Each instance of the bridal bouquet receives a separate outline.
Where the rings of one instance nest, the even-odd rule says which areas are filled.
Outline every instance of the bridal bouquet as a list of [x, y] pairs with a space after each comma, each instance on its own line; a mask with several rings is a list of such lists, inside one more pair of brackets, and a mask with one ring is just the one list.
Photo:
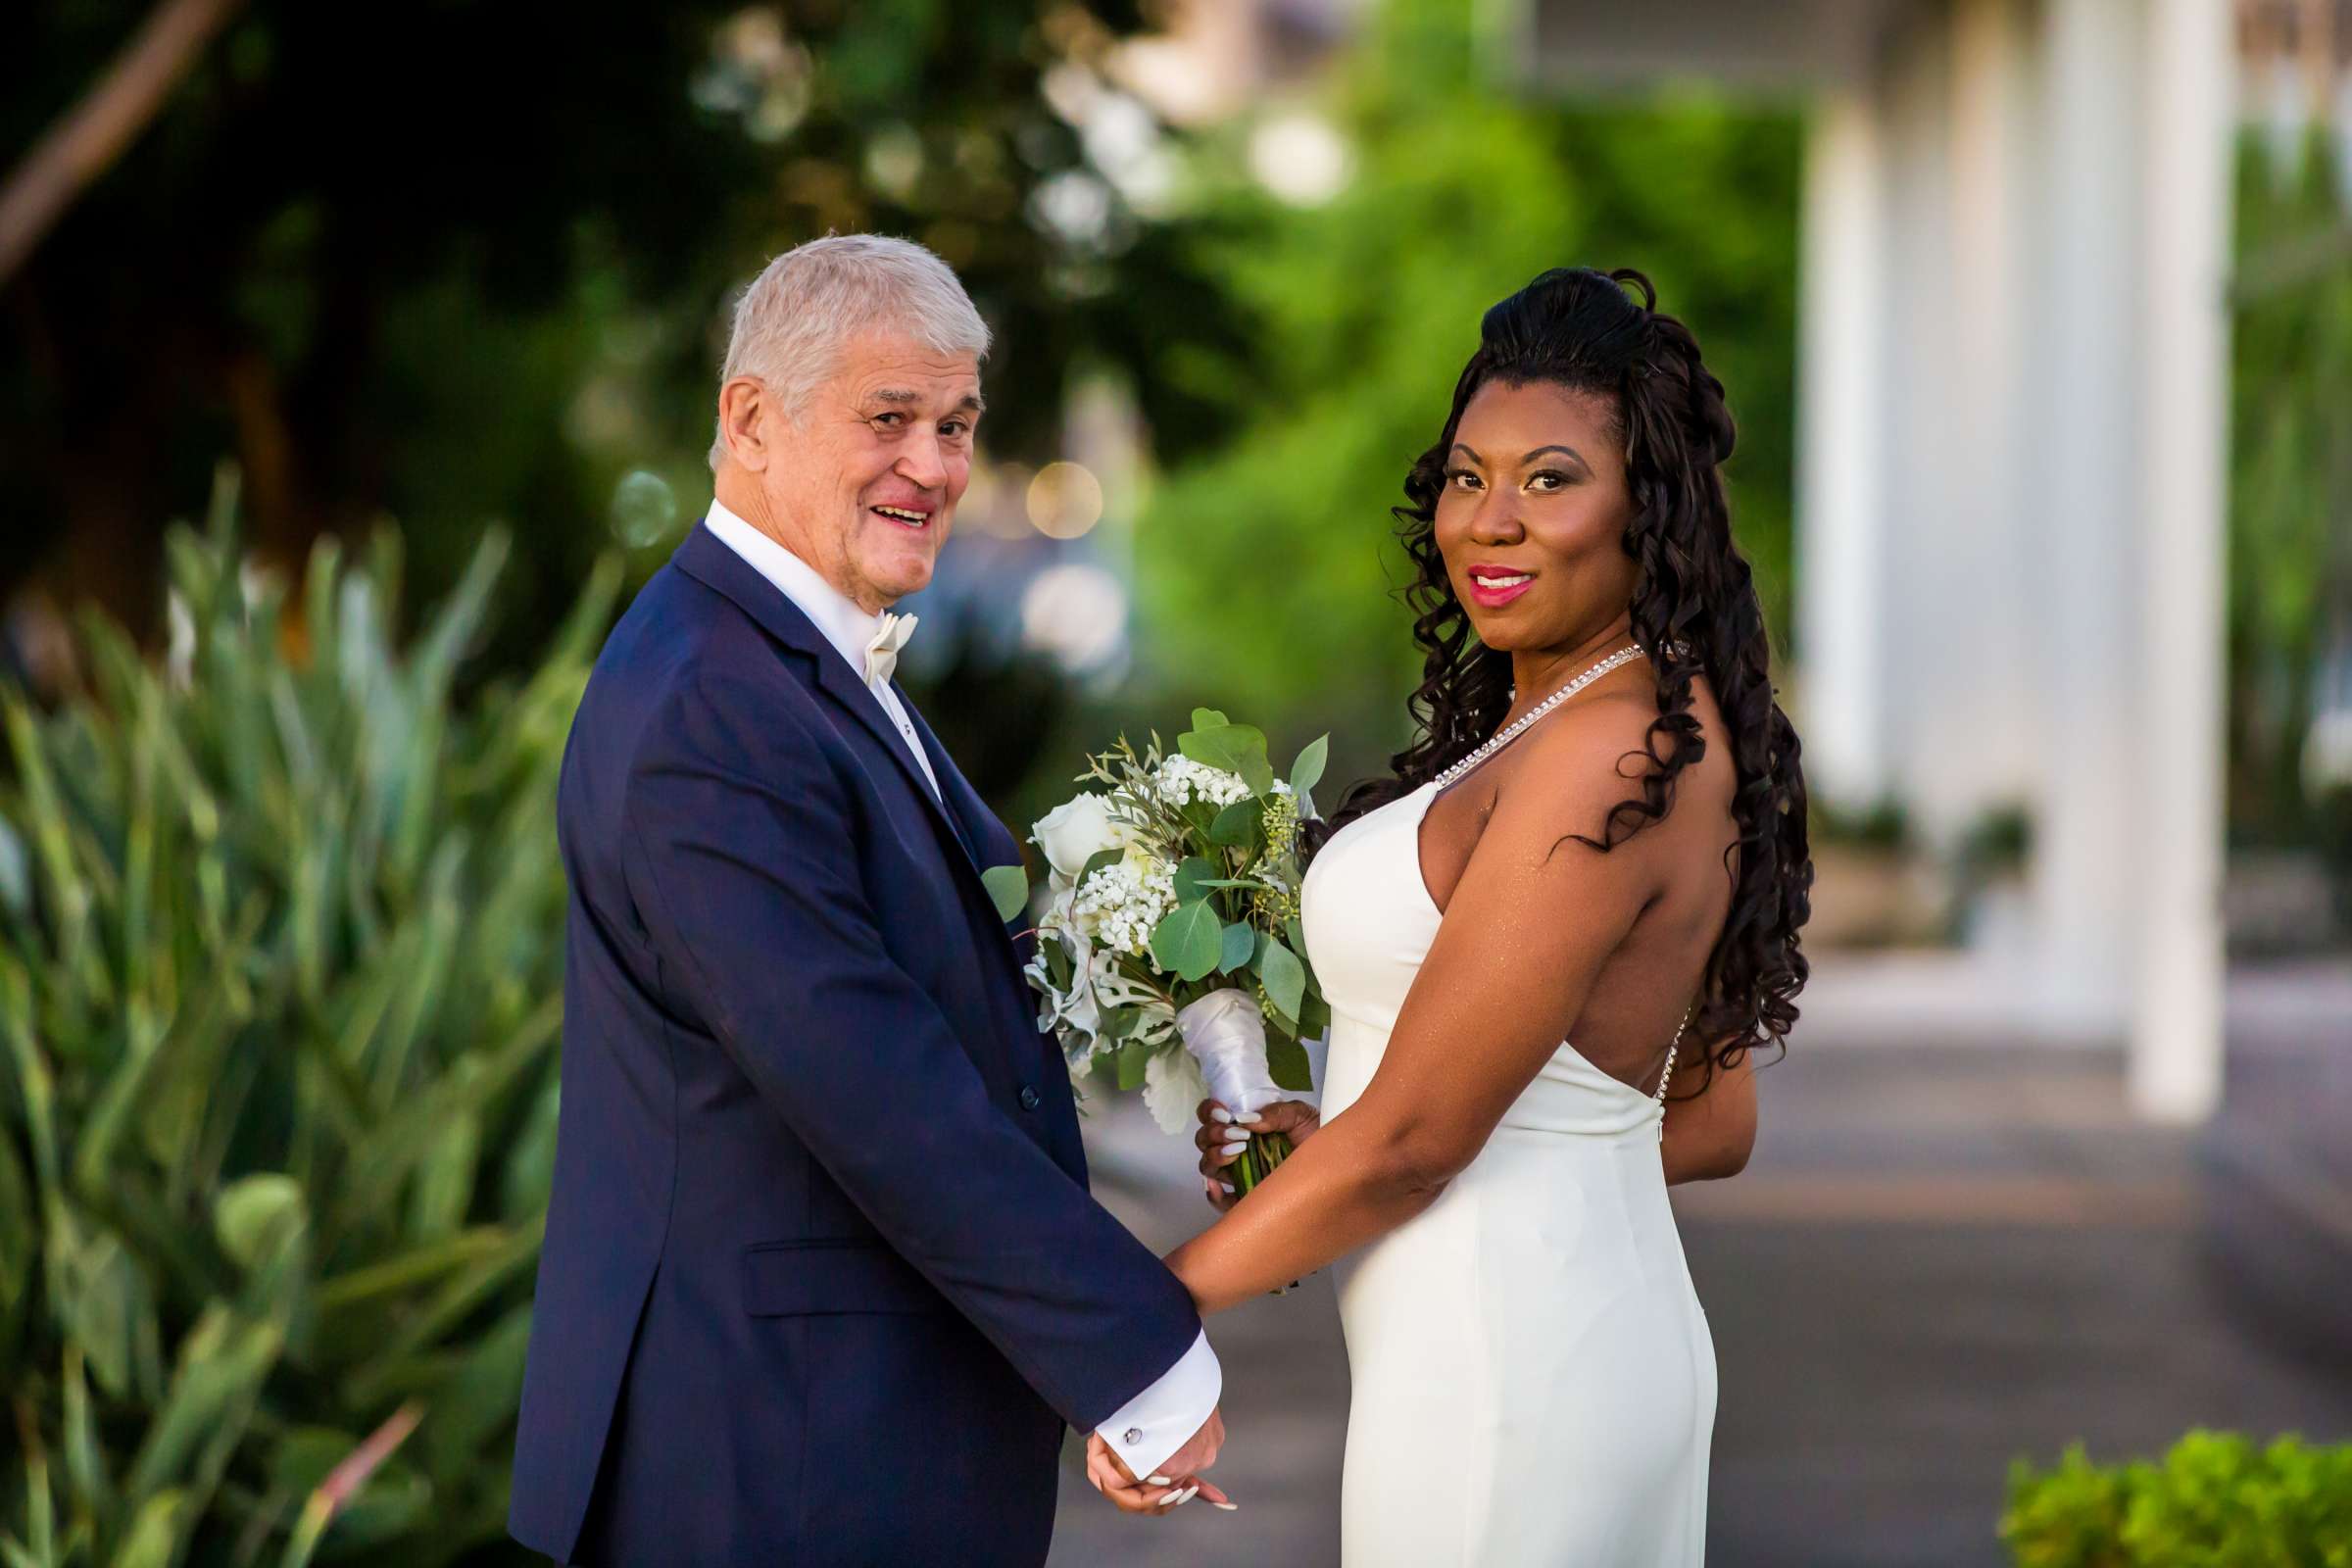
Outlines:
[[[1199, 709], [1173, 756], [1163, 756], [1157, 734], [1140, 756], [1123, 735], [1111, 750], [1092, 757], [1078, 782], [1103, 786], [1075, 796], [1035, 824], [1034, 839], [1052, 868], [1037, 954], [1026, 974], [1041, 998], [1040, 1028], [1056, 1034], [1075, 1080], [1107, 1062], [1121, 1089], [1139, 1089], [1162, 1129], [1180, 1132], [1205, 1095], [1242, 1116], [1312, 1084], [1300, 1039], [1324, 1031], [1330, 1016], [1305, 958], [1299, 923], [1297, 831], [1326, 761], [1327, 737], [1304, 749], [1286, 782], [1273, 776], [1262, 731]], [[1288, 1139], [1257, 1136], [1229, 1171], [1245, 1193], [1289, 1153]], [[1028, 905], [1031, 890], [1021, 867], [992, 871], [991, 890], [1008, 918]]]

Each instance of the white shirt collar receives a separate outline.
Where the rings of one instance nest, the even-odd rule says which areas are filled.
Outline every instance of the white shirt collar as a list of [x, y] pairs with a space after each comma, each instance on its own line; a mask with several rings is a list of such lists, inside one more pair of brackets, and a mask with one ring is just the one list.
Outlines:
[[807, 562], [713, 498], [704, 522], [712, 534], [746, 561], [808, 617], [860, 679], [864, 677], [866, 650], [880, 628], [881, 616], [867, 612], [830, 584]]

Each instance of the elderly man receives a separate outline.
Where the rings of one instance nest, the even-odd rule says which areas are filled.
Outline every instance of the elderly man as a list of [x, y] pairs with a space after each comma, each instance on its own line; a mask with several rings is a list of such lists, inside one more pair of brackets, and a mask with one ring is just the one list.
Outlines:
[[1015, 934], [995, 912], [981, 873], [1020, 855], [891, 678], [912, 621], [889, 608], [927, 583], [968, 477], [988, 332], [952, 271], [917, 245], [848, 235], [803, 245], [772, 263], [740, 300], [719, 395], [713, 506], [612, 632], [575, 717], [560, 790], [559, 828], [570, 892], [560, 1141], [520, 1417], [510, 1528], [524, 1544], [579, 1565], [1039, 1564], [1049, 1549], [1062, 1424], [1095, 1435], [1127, 1468], [1094, 1467], [1122, 1507], [1164, 1509], [1194, 1489], [1152, 1484], [1205, 1467], [1221, 1440], [1219, 1372], [1186, 1291], [1089, 1194], [1073, 1102], [1055, 1046], [1036, 1029]]

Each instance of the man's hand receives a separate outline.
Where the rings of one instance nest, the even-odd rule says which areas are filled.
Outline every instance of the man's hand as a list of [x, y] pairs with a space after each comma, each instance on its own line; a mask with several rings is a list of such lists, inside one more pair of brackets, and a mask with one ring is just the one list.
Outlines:
[[1137, 1478], [1099, 1433], [1089, 1435], [1087, 1465], [1089, 1481], [1116, 1506], [1131, 1514], [1161, 1514], [1199, 1495], [1227, 1512], [1238, 1508], [1222, 1491], [1198, 1475], [1213, 1463], [1224, 1440], [1221, 1412], [1213, 1410], [1202, 1427], [1151, 1477]]

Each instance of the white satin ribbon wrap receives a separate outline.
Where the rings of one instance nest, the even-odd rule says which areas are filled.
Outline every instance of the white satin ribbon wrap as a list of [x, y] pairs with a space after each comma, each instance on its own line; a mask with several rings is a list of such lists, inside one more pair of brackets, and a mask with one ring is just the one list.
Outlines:
[[1287, 1096], [1269, 1076], [1264, 1019], [1252, 995], [1227, 987], [1210, 993], [1176, 1012], [1176, 1024], [1184, 1044], [1198, 1061], [1210, 1098], [1242, 1117]]

